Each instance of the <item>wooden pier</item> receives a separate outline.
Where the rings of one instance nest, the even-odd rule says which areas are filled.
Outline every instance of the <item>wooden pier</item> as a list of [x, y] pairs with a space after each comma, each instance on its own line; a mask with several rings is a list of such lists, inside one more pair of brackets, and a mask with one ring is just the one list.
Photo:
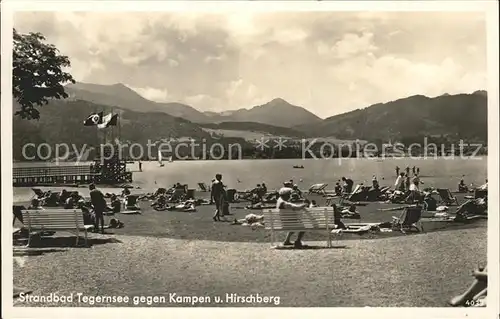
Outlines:
[[29, 167], [13, 167], [13, 186], [29, 186], [59, 184], [87, 184], [95, 182], [99, 177], [101, 173], [96, 173], [91, 165], [73, 165], [69, 166], [51, 166]]

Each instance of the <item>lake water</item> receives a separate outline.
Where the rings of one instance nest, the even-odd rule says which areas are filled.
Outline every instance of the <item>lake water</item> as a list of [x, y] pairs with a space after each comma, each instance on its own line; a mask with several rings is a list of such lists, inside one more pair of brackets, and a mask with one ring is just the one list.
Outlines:
[[[306, 189], [316, 183], [329, 183], [328, 189], [333, 189], [335, 183], [343, 176], [351, 178], [356, 183], [371, 183], [372, 176], [376, 175], [381, 185], [393, 185], [395, 178], [395, 167], [399, 166], [402, 170], [407, 166], [420, 168], [420, 172], [424, 186], [446, 187], [455, 190], [459, 181], [463, 178], [466, 184], [482, 185], [487, 177], [487, 157], [472, 159], [447, 159], [443, 158], [435, 159], [340, 159], [320, 159], [250, 160], [215, 161], [182, 161], [166, 162], [164, 167], [159, 167], [158, 162], [143, 162], [143, 172], [139, 172], [137, 163], [127, 165], [133, 173], [133, 185], [141, 187], [137, 192], [152, 191], [159, 187], [168, 187], [177, 182], [188, 184], [191, 188], [198, 188], [197, 183], [202, 182], [209, 184], [216, 173], [221, 173], [225, 184], [230, 188], [235, 188], [240, 190], [252, 188], [257, 184], [265, 182], [269, 189], [280, 188], [283, 182], [292, 179], [298, 184], [301, 189]], [[14, 188], [14, 202], [30, 200], [33, 193], [29, 188]], [[35, 165], [26, 163], [15, 163], [15, 166]], [[293, 165], [303, 165], [304, 169], [294, 169]], [[86, 194], [86, 188], [77, 188], [81, 193]], [[113, 189], [102, 189], [107, 192]]]

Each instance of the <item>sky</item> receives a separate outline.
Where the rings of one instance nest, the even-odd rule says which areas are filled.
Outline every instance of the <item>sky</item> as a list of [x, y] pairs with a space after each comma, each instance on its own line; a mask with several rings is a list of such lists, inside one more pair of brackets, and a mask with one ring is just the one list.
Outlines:
[[181, 102], [192, 106], [201, 111], [221, 111], [252, 107], [280, 97], [295, 105], [301, 106], [323, 118], [353, 110], [418, 94], [434, 97], [443, 94], [469, 93], [486, 88], [486, 25], [483, 13], [461, 12], [254, 12], [234, 11], [225, 13], [175, 12], [16, 12], [14, 18], [14, 27], [21, 32], [40, 32], [65, 55], [69, 56], [72, 64], [71, 72], [76, 81], [100, 84], [123, 83], [148, 99], [160, 102]]

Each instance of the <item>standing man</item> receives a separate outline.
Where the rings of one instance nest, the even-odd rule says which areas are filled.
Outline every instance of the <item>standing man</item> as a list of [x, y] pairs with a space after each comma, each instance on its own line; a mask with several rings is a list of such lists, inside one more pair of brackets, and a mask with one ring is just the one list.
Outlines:
[[107, 205], [106, 201], [102, 192], [96, 188], [94, 184], [90, 184], [89, 186], [91, 203], [94, 209], [95, 219], [95, 231], [97, 232], [99, 228], [99, 221], [101, 224], [101, 233], [104, 233], [104, 219], [103, 215]]
[[139, 167], [139, 171], [142, 172], [142, 163], [140, 160], [138, 163]]
[[211, 187], [211, 199], [214, 203], [215, 201], [216, 210], [214, 215], [213, 218], [214, 221], [220, 221], [221, 212], [225, 199], [225, 192], [221, 174], [216, 174], [215, 179], [212, 184]]
[[399, 176], [400, 174], [400, 170], [399, 166], [396, 166], [395, 170], [396, 172], [396, 176]]

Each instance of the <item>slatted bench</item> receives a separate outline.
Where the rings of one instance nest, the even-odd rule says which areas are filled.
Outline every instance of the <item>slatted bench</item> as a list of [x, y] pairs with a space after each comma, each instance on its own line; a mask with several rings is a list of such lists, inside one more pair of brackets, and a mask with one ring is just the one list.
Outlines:
[[263, 210], [265, 229], [271, 230], [271, 243], [274, 248], [275, 238], [275, 232], [280, 231], [292, 232], [305, 231], [325, 231], [328, 237], [327, 246], [332, 248], [332, 235], [336, 235], [330, 231], [338, 227], [334, 223], [333, 207], [317, 207], [315, 208], [307, 208], [299, 210], [287, 209], [271, 209]]
[[83, 213], [81, 210], [73, 209], [44, 209], [42, 210], [23, 210], [22, 212], [24, 225], [28, 228], [29, 236], [27, 246], [29, 246], [31, 241], [32, 233], [39, 231], [39, 232], [48, 231], [66, 231], [75, 233], [76, 237], [76, 245], [78, 245], [80, 231], [84, 232], [85, 238], [85, 245], [87, 245], [87, 231], [95, 226], [91, 225], [84, 225]]

